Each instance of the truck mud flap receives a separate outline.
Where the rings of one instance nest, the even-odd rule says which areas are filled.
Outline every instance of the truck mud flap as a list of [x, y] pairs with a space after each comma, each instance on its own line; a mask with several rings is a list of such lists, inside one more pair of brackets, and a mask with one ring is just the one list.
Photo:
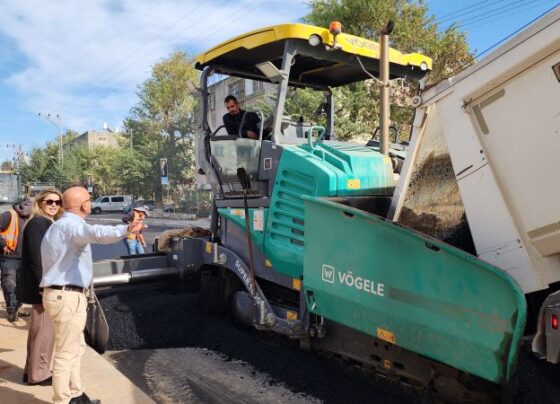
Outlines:
[[504, 272], [458, 249], [369, 213], [320, 198], [305, 197], [305, 251], [303, 284], [308, 308], [311, 312], [448, 365], [497, 383], [506, 383], [513, 374], [526, 319], [526, 305], [523, 293], [515, 281]]

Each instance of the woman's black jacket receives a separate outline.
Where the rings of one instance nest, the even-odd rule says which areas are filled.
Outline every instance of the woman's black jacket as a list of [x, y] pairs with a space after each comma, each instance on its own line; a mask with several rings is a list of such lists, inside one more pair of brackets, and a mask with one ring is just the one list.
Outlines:
[[39, 292], [39, 285], [43, 275], [41, 255], [41, 242], [47, 230], [53, 222], [48, 218], [41, 216], [36, 216], [29, 220], [25, 227], [22, 240], [22, 255], [21, 266], [18, 272], [17, 289], [18, 298], [22, 303], [33, 304], [42, 304], [42, 298]]

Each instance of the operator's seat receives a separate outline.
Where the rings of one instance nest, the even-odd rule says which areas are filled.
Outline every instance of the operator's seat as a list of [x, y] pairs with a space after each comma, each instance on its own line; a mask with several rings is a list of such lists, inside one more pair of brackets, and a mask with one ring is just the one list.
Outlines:
[[300, 144], [306, 142], [307, 136], [310, 129], [313, 125], [309, 122], [304, 122], [302, 117], [297, 121], [292, 121], [289, 116], [284, 116], [282, 120], [281, 128], [282, 136], [282, 143], [291, 144]]

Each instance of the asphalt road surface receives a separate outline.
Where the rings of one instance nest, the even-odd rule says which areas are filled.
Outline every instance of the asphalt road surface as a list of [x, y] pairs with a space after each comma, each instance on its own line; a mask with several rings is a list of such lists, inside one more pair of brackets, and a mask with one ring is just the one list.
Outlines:
[[151, 289], [131, 290], [101, 297], [111, 329], [110, 357], [121, 371], [128, 375], [156, 401], [163, 403], [355, 403], [365, 402], [386, 403], [416, 403], [429, 402], [397, 387], [371, 382], [360, 372], [330, 358], [300, 350], [295, 342], [274, 334], [261, 333], [251, 329], [243, 330], [236, 328], [226, 316], [201, 314], [198, 307], [198, 293], [189, 287], [182, 288], [174, 282]]
[[[236, 328], [226, 316], [201, 314], [198, 305], [197, 283], [193, 281], [180, 285], [175, 280], [132, 288], [128, 287], [100, 296], [111, 330], [109, 351], [106, 356], [158, 403], [434, 403], [433, 397], [417, 394], [398, 385], [392, 385], [364, 373], [360, 370], [316, 353], [301, 351], [296, 343], [280, 336]], [[523, 352], [521, 356], [517, 379], [518, 403], [560, 403], [560, 374], [559, 367], [544, 363]], [[94, 259], [113, 258], [124, 252], [124, 243], [93, 247]], [[145, 235], [151, 241], [159, 232], [177, 226], [177, 222], [152, 224]], [[119, 222], [119, 215], [101, 215], [92, 217], [92, 222], [110, 224]]]

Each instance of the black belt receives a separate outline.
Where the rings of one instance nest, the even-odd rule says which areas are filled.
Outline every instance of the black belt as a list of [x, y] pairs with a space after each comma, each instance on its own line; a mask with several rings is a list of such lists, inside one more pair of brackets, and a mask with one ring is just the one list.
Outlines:
[[62, 285], [64, 286], [58, 285], [51, 285], [46, 287], [45, 288], [45, 289], [49, 288], [59, 290], [74, 291], [82, 293], [86, 293], [88, 289], [89, 288], [86, 288], [74, 285]]

